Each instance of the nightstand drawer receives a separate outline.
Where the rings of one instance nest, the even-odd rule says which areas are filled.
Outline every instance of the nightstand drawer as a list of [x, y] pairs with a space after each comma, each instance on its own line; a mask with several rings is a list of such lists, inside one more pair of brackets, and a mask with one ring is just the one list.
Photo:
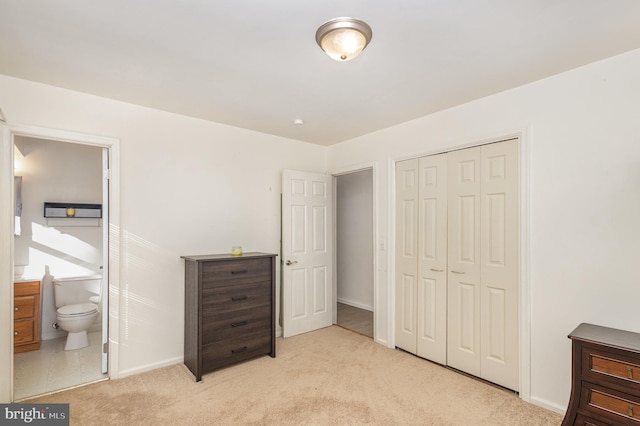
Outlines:
[[217, 287], [260, 281], [270, 281], [272, 276], [272, 272], [271, 268], [272, 262], [270, 258], [259, 258], [255, 259], [245, 259], [231, 260], [223, 262], [204, 262], [202, 265], [202, 283], [203, 289]]
[[23, 296], [19, 297], [14, 297], [14, 320], [22, 319], [27, 318], [33, 318], [35, 311], [35, 296]]
[[595, 411], [612, 419], [613, 422], [629, 424], [633, 424], [638, 423], [640, 426], [640, 398], [630, 395], [622, 393], [588, 383], [585, 383], [583, 390], [583, 406]]
[[223, 340], [235, 338], [256, 333], [262, 331], [270, 332], [271, 328], [271, 305], [266, 305], [261, 307], [225, 314], [219, 314], [203, 317], [202, 336], [202, 341], [203, 345]]
[[586, 377], [592, 377], [596, 380], [602, 379], [635, 389], [640, 390], [640, 365], [638, 365], [636, 360], [629, 359], [623, 356], [593, 349], [587, 347], [583, 349], [583, 375]]
[[578, 415], [574, 424], [574, 426], [610, 426], [609, 424], [580, 415]]
[[18, 344], [23, 343], [30, 342], [34, 340], [34, 333], [35, 331], [33, 318], [28, 320], [22, 320], [14, 321], [14, 344]]

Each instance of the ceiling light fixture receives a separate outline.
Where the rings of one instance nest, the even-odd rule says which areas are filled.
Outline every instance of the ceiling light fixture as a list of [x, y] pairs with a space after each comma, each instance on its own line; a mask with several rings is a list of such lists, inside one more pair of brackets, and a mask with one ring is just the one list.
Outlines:
[[316, 33], [316, 40], [319, 46], [333, 59], [339, 61], [346, 61], [354, 58], [366, 47], [371, 40], [372, 36], [372, 31], [370, 26], [363, 21], [352, 18], [344, 17], [330, 20], [319, 27]]

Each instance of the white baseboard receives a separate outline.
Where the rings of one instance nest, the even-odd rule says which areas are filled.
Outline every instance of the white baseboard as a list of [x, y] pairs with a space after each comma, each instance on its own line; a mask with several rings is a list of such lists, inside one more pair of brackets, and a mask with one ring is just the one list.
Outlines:
[[342, 298], [338, 297], [337, 300], [338, 303], [341, 303], [369, 311], [373, 311], [373, 307], [351, 299]]
[[567, 407], [562, 406], [552, 402], [536, 397], [532, 396], [529, 401], [533, 404], [558, 413], [561, 414], [565, 414]]
[[181, 357], [177, 357], [138, 367], [131, 369], [125, 370], [121, 370], [118, 375], [118, 378], [123, 378], [129, 376], [138, 374], [149, 371], [168, 366], [181, 363], [184, 361], [184, 356], [179, 356]]

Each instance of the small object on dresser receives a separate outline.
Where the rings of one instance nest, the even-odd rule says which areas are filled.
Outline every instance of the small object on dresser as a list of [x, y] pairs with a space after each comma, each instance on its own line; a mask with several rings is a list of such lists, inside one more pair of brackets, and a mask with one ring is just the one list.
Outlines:
[[241, 256], [243, 253], [242, 247], [240, 246], [232, 246], [231, 253], [232, 256]]

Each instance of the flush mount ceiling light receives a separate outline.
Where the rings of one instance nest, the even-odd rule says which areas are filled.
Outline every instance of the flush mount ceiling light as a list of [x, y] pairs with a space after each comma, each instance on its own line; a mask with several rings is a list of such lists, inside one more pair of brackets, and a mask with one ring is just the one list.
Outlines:
[[364, 22], [357, 19], [344, 17], [330, 20], [319, 27], [316, 33], [316, 40], [319, 46], [333, 59], [340, 61], [346, 61], [354, 58], [366, 47], [371, 40], [372, 36], [372, 31], [370, 26]]

